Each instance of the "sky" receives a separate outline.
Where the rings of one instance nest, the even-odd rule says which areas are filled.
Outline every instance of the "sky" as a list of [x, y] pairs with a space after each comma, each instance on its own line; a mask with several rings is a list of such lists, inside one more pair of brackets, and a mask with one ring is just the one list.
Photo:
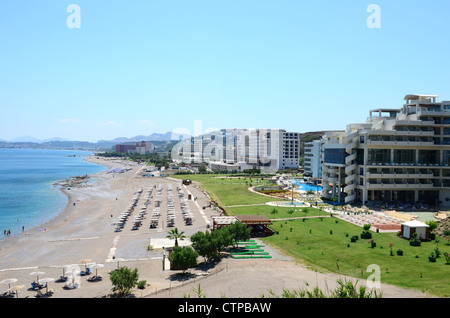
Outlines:
[[[95, 141], [182, 130], [192, 133], [218, 128], [278, 128], [299, 132], [345, 129], [346, 124], [365, 122], [372, 108], [401, 108], [406, 94], [424, 94], [439, 95], [438, 100], [450, 100], [450, 24], [448, 20], [450, 0], [409, 1], [349, 0], [342, 1], [260, 0], [177, 0], [165, 1], [143, 0], [115, 1], [95, 0], [1, 0], [0, 8], [0, 140], [11, 140], [23, 136], [45, 139], [56, 137], [70, 140]], [[372, 3], [377, 5], [377, 11], [367, 10]], [[71, 4], [76, 4], [79, 10], [72, 10]]]

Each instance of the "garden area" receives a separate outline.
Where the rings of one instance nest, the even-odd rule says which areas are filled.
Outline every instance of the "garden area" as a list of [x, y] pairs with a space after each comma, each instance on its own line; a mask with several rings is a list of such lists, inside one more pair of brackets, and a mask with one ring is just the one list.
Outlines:
[[[444, 253], [450, 253], [450, 246], [445, 238], [437, 241], [422, 242], [420, 246], [411, 246], [410, 241], [398, 237], [395, 233], [376, 233], [336, 218], [316, 218], [312, 219], [277, 221], [270, 227], [275, 231], [275, 235], [263, 239], [264, 242], [278, 247], [289, 255], [303, 261], [308, 267], [318, 271], [325, 270], [366, 280], [371, 273], [366, 271], [368, 266], [372, 264], [378, 265], [381, 270], [381, 282], [418, 290], [442, 297], [450, 297], [450, 262], [449, 255]], [[436, 260], [430, 259], [433, 254]]]
[[[271, 187], [273, 184], [263, 177], [228, 177], [224, 175], [211, 175], [213, 174], [203, 175], [199, 174], [188, 176], [192, 181], [200, 183], [200, 187], [209, 193], [211, 198], [215, 201], [230, 215], [262, 215], [270, 219], [317, 216], [329, 216], [329, 213], [316, 208], [306, 207], [296, 207], [292, 208], [286, 207], [276, 207], [267, 205], [264, 203], [275, 201], [272, 197], [261, 195], [249, 191], [248, 188], [255, 185]], [[177, 175], [171, 176], [180, 179], [184, 179], [185, 177]], [[280, 201], [290, 202], [290, 200], [286, 200], [276, 199]]]
[[[250, 192], [248, 188], [258, 185], [272, 185], [269, 181], [263, 177], [231, 176], [215, 174], [207, 174], [205, 175], [198, 174], [194, 175], [189, 175], [189, 179], [200, 184], [201, 188], [208, 192], [212, 199], [218, 203], [222, 207], [238, 205], [263, 204], [270, 201], [273, 201], [273, 198]], [[171, 177], [179, 179], [186, 179], [186, 176], [180, 175], [172, 175]]]
[[[396, 233], [377, 233], [337, 218], [330, 217], [329, 213], [316, 208], [306, 207], [297, 207], [293, 208], [268, 206], [264, 203], [275, 201], [271, 197], [260, 195], [249, 191], [250, 184], [269, 185], [269, 181], [264, 179], [252, 177], [229, 178], [218, 175], [192, 175], [189, 179], [199, 182], [199, 186], [208, 192], [213, 200], [219, 203], [231, 215], [246, 215], [259, 214], [273, 220], [284, 219], [286, 220], [274, 221], [271, 227], [276, 233], [272, 236], [263, 238], [264, 243], [277, 247], [287, 254], [304, 263], [309, 267], [320, 272], [328, 271], [366, 280], [371, 273], [367, 271], [367, 267], [372, 264], [378, 265], [381, 270], [381, 283], [385, 283], [421, 291], [442, 297], [450, 297], [450, 247], [447, 237], [442, 236], [435, 240], [423, 242], [418, 246], [408, 240], [398, 237]], [[303, 218], [310, 216], [319, 216], [315, 218]]]

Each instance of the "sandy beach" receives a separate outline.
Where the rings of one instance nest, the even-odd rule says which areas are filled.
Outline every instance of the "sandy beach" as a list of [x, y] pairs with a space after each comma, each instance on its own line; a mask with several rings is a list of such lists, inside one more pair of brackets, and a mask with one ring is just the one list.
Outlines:
[[[135, 297], [181, 297], [192, 293], [192, 289], [200, 284], [207, 297], [259, 297], [271, 290], [279, 293], [284, 288], [305, 288], [305, 282], [314, 287], [333, 288], [338, 275], [312, 271], [271, 247], [272, 259], [243, 260], [225, 259], [214, 268], [191, 270], [192, 275], [186, 280], [180, 280], [176, 271], [169, 271], [167, 262], [163, 264], [163, 247], [173, 246], [173, 242], [165, 238], [169, 230], [176, 227], [188, 237], [181, 244], [189, 244], [189, 236], [198, 231], [205, 231], [213, 216], [219, 213], [207, 207], [208, 197], [194, 185], [182, 186], [180, 180], [169, 178], [141, 176], [145, 166], [129, 162], [91, 156], [87, 160], [106, 166], [105, 171], [89, 176], [97, 182], [63, 191], [69, 197], [65, 210], [54, 219], [38, 227], [0, 241], [0, 281], [12, 278], [18, 279], [13, 285], [25, 285], [19, 292], [19, 298], [27, 297], [34, 298], [37, 292], [29, 288], [36, 277], [30, 273], [42, 272], [39, 278], [52, 278], [56, 280], [63, 274], [63, 267], [70, 265], [84, 271], [84, 264], [80, 264], [80, 260], [87, 259], [105, 266], [97, 270], [103, 277], [102, 281], [90, 282], [85, 275], [75, 279], [80, 283], [80, 288], [65, 290], [63, 282], [52, 281], [47, 286], [54, 291], [53, 298], [90, 298], [110, 295], [112, 287], [108, 273], [119, 265], [139, 269], [139, 279], [148, 282], [145, 289], [135, 289]], [[128, 209], [139, 189], [143, 189], [137, 204], [138, 209], [142, 207], [145, 194], [151, 189], [153, 198], [147, 208], [147, 214], [138, 230], [132, 230], [133, 221], [127, 221], [120, 232], [115, 231], [120, 214]], [[383, 297], [427, 297], [424, 294], [388, 285], [382, 285]], [[150, 217], [154, 208], [157, 187], [161, 188], [161, 210], [160, 222], [156, 228], [150, 228]], [[169, 228], [166, 221], [168, 189], [172, 189], [175, 209], [175, 226]], [[193, 199], [186, 201], [194, 217], [193, 225], [186, 225], [181, 215], [180, 204], [190, 193]], [[124, 173], [106, 173], [115, 168], [128, 168]], [[0, 294], [9, 288], [4, 283], [0, 288]]]

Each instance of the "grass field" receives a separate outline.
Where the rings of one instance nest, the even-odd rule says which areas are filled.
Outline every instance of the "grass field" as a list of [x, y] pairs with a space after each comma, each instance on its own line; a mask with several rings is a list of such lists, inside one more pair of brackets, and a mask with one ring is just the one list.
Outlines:
[[[302, 217], [306, 214], [300, 211], [301, 207], [295, 207], [292, 214], [287, 213], [291, 208], [283, 207], [276, 207], [265, 205], [266, 202], [277, 201], [290, 201], [288, 200], [277, 199], [253, 193], [247, 189], [251, 186], [269, 184], [268, 181], [261, 178], [251, 178], [247, 177], [233, 178], [228, 178], [222, 175], [173, 175], [173, 177], [180, 179], [184, 179], [188, 178], [195, 182], [199, 182], [201, 187], [208, 192], [210, 196], [224, 208], [229, 215], [239, 215], [243, 214], [250, 215], [262, 215], [270, 219], [297, 217]], [[317, 209], [307, 207], [306, 216], [317, 216], [322, 215], [327, 216], [330, 214]], [[275, 209], [278, 213], [271, 213]]]
[[200, 183], [202, 188], [208, 192], [212, 199], [219, 203], [219, 205], [223, 207], [237, 205], [261, 204], [275, 200], [272, 198], [253, 193], [248, 190], [249, 187], [259, 185], [269, 184], [268, 181], [261, 178], [251, 178], [247, 177], [233, 178], [228, 178], [223, 175], [173, 175], [170, 176], [178, 179], [191, 179], [192, 181]]
[[[445, 238], [441, 238], [439, 245], [434, 242], [422, 242], [422, 246], [414, 247], [409, 245], [409, 241], [400, 238], [394, 233], [371, 233], [377, 247], [372, 248], [368, 241], [360, 238], [356, 243], [351, 243], [350, 238], [354, 235], [360, 235], [362, 231], [361, 227], [336, 218], [325, 217], [302, 220], [293, 220], [274, 221], [272, 228], [277, 234], [263, 239], [265, 243], [276, 246], [287, 254], [306, 264], [310, 267], [319, 271], [328, 271], [359, 278], [366, 279], [373, 272], [367, 272], [367, 267], [372, 264], [379, 265], [381, 272], [381, 282], [418, 290], [442, 297], [450, 297], [450, 265], [446, 264], [444, 252], [450, 253], [450, 249]], [[275, 207], [264, 205], [249, 205], [254, 204], [263, 204], [269, 201], [279, 201], [272, 198], [256, 194], [249, 191], [250, 183], [255, 186], [268, 183], [259, 179], [257, 184], [255, 178], [230, 178], [214, 175], [190, 175], [188, 176], [173, 176], [180, 179], [189, 178], [194, 181], [199, 182], [201, 187], [230, 214], [260, 214], [272, 219], [302, 217], [306, 215], [299, 208], [295, 208], [292, 214], [288, 214], [289, 208]], [[429, 262], [428, 257], [437, 246], [443, 254], [435, 263]], [[307, 216], [321, 215], [329, 216], [329, 214], [318, 209], [308, 208]], [[396, 252], [399, 249], [403, 250], [404, 256], [398, 256]], [[394, 256], [390, 256], [390, 247], [391, 242]], [[234, 205], [248, 205], [238, 207], [226, 207]], [[275, 215], [271, 213], [274, 208], [278, 211]]]
[[[428, 257], [437, 246], [435, 242], [422, 242], [422, 246], [416, 247], [410, 246], [408, 241], [399, 237], [394, 233], [379, 233], [371, 232], [376, 245], [373, 249], [366, 239], [360, 239], [355, 243], [351, 243], [350, 238], [354, 235], [360, 235], [362, 231], [361, 227], [352, 224], [336, 218], [315, 219], [282, 221], [275, 222], [271, 227], [277, 234], [263, 239], [265, 242], [276, 246], [291, 256], [295, 257], [314, 269], [325, 270], [345, 275], [366, 279], [373, 272], [367, 272], [367, 265], [376, 264], [381, 268], [381, 282], [419, 290], [443, 297], [450, 297], [450, 265], [447, 265], [443, 254], [435, 263], [429, 262]], [[446, 240], [442, 238], [438, 246], [442, 253], [450, 251], [450, 246], [446, 245]], [[393, 243], [393, 252], [394, 256], [390, 256], [389, 243]], [[396, 253], [398, 249], [403, 250], [404, 255], [399, 257]]]

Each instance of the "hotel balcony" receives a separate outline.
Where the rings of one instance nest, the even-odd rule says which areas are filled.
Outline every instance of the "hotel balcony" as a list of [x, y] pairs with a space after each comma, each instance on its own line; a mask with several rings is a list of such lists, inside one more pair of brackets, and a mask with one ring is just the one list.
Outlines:
[[413, 190], [422, 189], [431, 189], [437, 187], [441, 186], [438, 183], [436, 186], [432, 183], [380, 183], [382, 182], [372, 183], [366, 182], [366, 188], [369, 189], [405, 189]]
[[[431, 173], [394, 173], [396, 172], [388, 173], [371, 173], [367, 172], [365, 176], [367, 177], [365, 178], [374, 178], [372, 179], [380, 178], [396, 178], [401, 179], [406, 178], [410, 179], [421, 178], [429, 178], [436, 177]], [[438, 177], [440, 176], [435, 176]]]
[[422, 146], [431, 146], [435, 145], [434, 141], [391, 141], [378, 141], [368, 140], [366, 145], [373, 146], [415, 146], [413, 147]]
[[450, 166], [446, 163], [447, 164], [433, 163], [402, 163], [382, 162], [369, 162], [365, 165], [368, 166], [373, 166], [377, 167], [381, 166], [390, 167], [436, 167], [447, 167]]

